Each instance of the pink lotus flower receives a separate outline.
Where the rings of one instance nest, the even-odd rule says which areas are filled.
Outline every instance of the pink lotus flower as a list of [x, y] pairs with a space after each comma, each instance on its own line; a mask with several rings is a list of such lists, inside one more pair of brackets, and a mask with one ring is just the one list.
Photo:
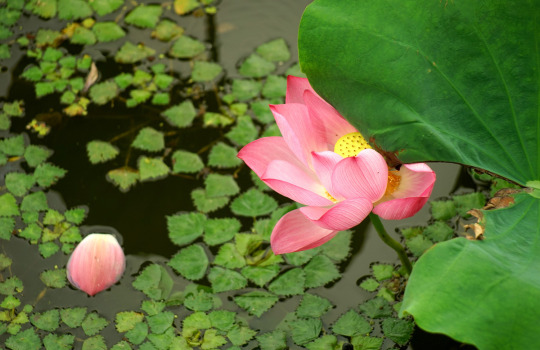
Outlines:
[[267, 185], [277, 192], [306, 206], [290, 212], [283, 216], [276, 225], [271, 236], [271, 243], [274, 253], [279, 254], [305, 250], [319, 246], [334, 237], [339, 231], [349, 229], [361, 223], [371, 211], [385, 219], [402, 219], [414, 215], [429, 199], [435, 180], [435, 174], [425, 163], [403, 164], [399, 170], [389, 170], [384, 158], [370, 147], [361, 134], [330, 105], [317, 95], [306, 79], [290, 76], [287, 81], [286, 104], [269, 106], [283, 137], [267, 137], [256, 140], [245, 146], [238, 155]]
[[115, 237], [109, 234], [98, 234], [94, 233], [87, 236], [80, 242], [73, 252], [67, 264], [67, 277], [72, 285], [92, 296], [108, 288], [117, 282], [121, 277], [125, 269], [125, 257], [122, 249]]

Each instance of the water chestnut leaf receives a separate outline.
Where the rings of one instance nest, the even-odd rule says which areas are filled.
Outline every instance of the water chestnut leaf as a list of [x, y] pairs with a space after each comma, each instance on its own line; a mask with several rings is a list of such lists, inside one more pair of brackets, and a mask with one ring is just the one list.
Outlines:
[[237, 194], [240, 190], [234, 179], [232, 175], [209, 174], [205, 180], [206, 195], [210, 197], [231, 196]]
[[241, 146], [245, 145], [256, 139], [259, 133], [258, 128], [254, 125], [250, 116], [239, 116], [236, 124], [226, 135], [226, 137], [233, 142]]
[[231, 210], [234, 214], [242, 216], [253, 217], [265, 215], [269, 214], [277, 208], [277, 202], [271, 197], [265, 194], [258, 190], [254, 189], [250, 189], [239, 196], [231, 203]]
[[201, 349], [205, 350], [210, 349], [215, 349], [227, 343], [227, 340], [222, 336], [217, 334], [217, 330], [213, 329], [209, 329], [204, 333], [203, 342], [201, 346]]
[[234, 79], [232, 85], [232, 93], [235, 98], [240, 101], [247, 101], [252, 99], [259, 95], [260, 90], [261, 92], [262, 85], [259, 81], [247, 79]]
[[173, 281], [166, 269], [158, 264], [153, 264], [146, 267], [139, 275], [132, 284], [134, 288], [141, 291], [153, 300], [165, 299], [169, 296], [172, 289]]
[[222, 142], [218, 142], [210, 151], [208, 158], [208, 166], [214, 166], [220, 168], [234, 168], [241, 164], [242, 160], [237, 157], [238, 151], [237, 149]]
[[124, 312], [120, 312], [116, 314], [115, 322], [117, 331], [121, 333], [128, 331], [134, 328], [136, 324], [142, 322], [144, 319], [144, 314], [132, 311], [126, 311]]
[[[12, 259], [2, 253], [0, 253], [0, 271], [1, 271], [10, 266], [11, 266], [12, 262]], [[2, 220], [4, 220], [3, 218]]]
[[281, 330], [276, 330], [274, 331], [260, 334], [255, 337], [259, 343], [261, 350], [284, 350], [288, 349], [286, 338], [286, 333]]
[[272, 307], [278, 300], [278, 297], [270, 293], [263, 291], [253, 291], [234, 297], [235, 303], [240, 307], [244, 309], [250, 314], [259, 317], [266, 311]]
[[80, 26], [74, 29], [73, 35], [69, 38], [72, 44], [85, 45], [92, 45], [96, 43], [97, 39], [95, 33], [91, 31], [92, 30]]
[[322, 253], [329, 257], [334, 261], [339, 262], [345, 259], [349, 254], [351, 249], [352, 231], [341, 231], [332, 239], [321, 246]]
[[235, 271], [223, 268], [217, 266], [210, 269], [208, 276], [208, 278], [211, 284], [213, 291], [216, 293], [233, 290], [237, 290], [243, 288], [247, 285], [247, 279], [239, 273]]
[[[170, 172], [170, 168], [165, 164], [161, 158], [152, 158], [141, 156], [139, 159], [138, 163], [141, 181], [159, 179], [164, 177]], [[149, 143], [144, 145], [149, 146]]]
[[168, 105], [170, 102], [170, 98], [169, 93], [165, 92], [158, 92], [160, 93], [155, 93], [152, 98], [151, 103], [154, 105]]
[[242, 75], [246, 77], [255, 78], [260, 78], [272, 73], [275, 69], [274, 63], [270, 62], [258, 55], [254, 53], [249, 56], [241, 65], [238, 71]]
[[[0, 113], [0, 130], [9, 130], [11, 126], [11, 121], [9, 117], [4, 113]], [[5, 155], [2, 156], [5, 157]], [[4, 164], [6, 163], [4, 162], [3, 162]]]
[[244, 267], [241, 271], [242, 275], [258, 286], [261, 287], [265, 285], [275, 277], [279, 274], [280, 269], [278, 265], [271, 265], [267, 266], [248, 266]]
[[64, 35], [58, 31], [54, 30], [40, 28], [37, 32], [35, 40], [36, 46], [41, 47], [49, 46], [53, 47], [57, 47], [63, 40]]
[[93, 11], [87, 2], [82, 0], [58, 0], [58, 18], [66, 20], [73, 20], [77, 19], [84, 18], [91, 16]]
[[5, 345], [10, 349], [19, 350], [19, 349], [24, 350], [28, 349], [29, 350], [37, 350], [41, 348], [41, 342], [39, 336], [35, 332], [33, 328], [29, 328], [9, 337], [6, 341]]
[[132, 74], [126, 73], [122, 73], [114, 77], [114, 80], [119, 87], [120, 89], [124, 89], [131, 85], [133, 81], [134, 77]]
[[125, 335], [125, 339], [126, 337], [130, 342], [131, 343], [137, 345], [143, 342], [146, 338], [148, 334], [148, 325], [144, 322], [140, 322], [135, 325], [133, 329], [129, 330]]
[[43, 344], [46, 350], [68, 350], [73, 348], [73, 344], [76, 337], [70, 334], [55, 335], [57, 334], [47, 334], [43, 339]]
[[392, 278], [394, 274], [394, 268], [392, 265], [384, 264], [375, 264], [371, 266], [371, 267], [373, 271], [373, 276], [379, 281], [381, 281]]
[[99, 83], [92, 86], [89, 91], [89, 95], [93, 102], [99, 105], [103, 105], [110, 101], [118, 95], [119, 91], [118, 87], [114, 81], [104, 81], [106, 82]]
[[211, 320], [209, 316], [203, 312], [195, 312], [183, 319], [183, 328], [186, 329], [207, 329], [212, 327]]
[[65, 91], [62, 95], [60, 99], [60, 102], [63, 104], [69, 104], [67, 105], [74, 103], [76, 99], [76, 95], [71, 91]]
[[325, 313], [333, 307], [332, 303], [328, 299], [317, 296], [309, 293], [305, 293], [301, 302], [295, 312], [297, 317], [304, 318], [310, 318], [308, 317], [318, 318], [322, 317]]
[[[146, 342], [139, 347], [139, 349], [165, 349], [170, 348], [170, 346], [175, 337], [175, 330], [173, 327], [169, 327], [166, 331], [160, 334], [150, 333], [148, 337], [149, 342]], [[145, 347], [146, 343], [150, 346]]]
[[157, 24], [162, 13], [162, 9], [161, 5], [139, 5], [128, 14], [124, 19], [126, 23], [131, 24], [143, 28], [154, 28]]
[[171, 259], [168, 264], [170, 266], [188, 280], [196, 280], [201, 279], [205, 275], [209, 262], [208, 258], [202, 246], [195, 244], [187, 247], [181, 250], [175, 255]]
[[178, 26], [175, 22], [165, 19], [162, 19], [157, 25], [154, 31], [152, 31], [152, 37], [154, 37], [161, 41], [167, 42], [183, 34], [184, 30], [182, 27]]
[[287, 81], [285, 77], [273, 75], [268, 76], [264, 85], [262, 89], [262, 95], [266, 98], [281, 98], [285, 97], [286, 87]]
[[[333, 335], [323, 335], [323, 336], [309, 343], [304, 345], [308, 350], [341, 350], [342, 348], [341, 344], [338, 344], [337, 338]], [[362, 350], [366, 350], [364, 349], [362, 348]], [[344, 345], [343, 348], [345, 348]]]
[[40, 163], [36, 168], [34, 172], [34, 177], [38, 185], [39, 185], [45, 188], [49, 187], [54, 184], [60, 179], [65, 176], [67, 172], [66, 170], [52, 164], [48, 163]]
[[269, 61], [276, 62], [282, 61], [281, 62], [289, 60], [291, 56], [288, 46], [283, 38], [279, 38], [268, 42], [257, 47], [256, 51], [260, 56]]
[[365, 314], [368, 318], [375, 319], [382, 318], [391, 316], [393, 312], [392, 308], [387, 300], [381, 297], [376, 297], [369, 300], [359, 305], [359, 310]]
[[143, 300], [142, 304], [141, 305], [141, 309], [145, 312], [150, 316], [155, 315], [163, 311], [166, 306], [165, 302], [153, 300]]
[[198, 210], [204, 213], [209, 213], [224, 207], [229, 201], [229, 197], [225, 196], [217, 197], [210, 197], [207, 195], [205, 190], [199, 188], [192, 191], [191, 193], [191, 197], [197, 210]]
[[236, 313], [231, 311], [225, 310], [217, 310], [209, 313], [208, 315], [210, 319], [212, 327], [217, 329], [221, 331], [227, 331], [231, 330], [234, 326], [236, 315]]
[[55, 309], [47, 311], [41, 313], [37, 313], [33, 314], [30, 318], [31, 323], [37, 328], [46, 331], [53, 332], [59, 327], [60, 317], [59, 311]]
[[356, 348], [362, 349], [365, 350], [380, 350], [382, 346], [384, 339], [382, 338], [374, 337], [362, 336], [358, 335], [360, 336], [353, 336], [351, 339], [351, 344]]
[[220, 302], [218, 298], [213, 296], [212, 294], [208, 293], [203, 290], [199, 290], [192, 293], [188, 293], [184, 301], [184, 306], [188, 309], [194, 311], [206, 311], [210, 310], [216, 306], [216, 298]]
[[4, 281], [0, 283], [0, 294], [7, 295], [13, 295], [22, 292], [24, 288], [23, 287], [23, 283], [18, 277], [14, 276], [8, 278]]
[[206, 215], [199, 213], [191, 212], [188, 213], [170, 216], [167, 216], [167, 225], [169, 237], [173, 243], [180, 246], [191, 243], [197, 238], [202, 235], [204, 228], [204, 224], [206, 220]]
[[109, 42], [117, 40], [125, 36], [126, 35], [125, 31], [115, 22], [111, 21], [109, 22], [99, 22], [95, 24], [92, 28], [92, 30], [96, 37], [99, 42]]
[[305, 275], [303, 270], [299, 268], [294, 268], [283, 273], [270, 284], [268, 288], [272, 293], [286, 296], [303, 294], [304, 290], [305, 279]]
[[90, 2], [90, 5], [95, 12], [100, 16], [103, 16], [109, 13], [113, 12], [119, 8], [124, 4], [124, 0], [94, 0]]
[[241, 223], [237, 219], [233, 218], [219, 218], [217, 219], [209, 219], [205, 221], [204, 226], [204, 234], [203, 238], [206, 244], [211, 246], [221, 244], [230, 240], [238, 233], [241, 228]]
[[34, 184], [35, 180], [33, 175], [17, 172], [11, 172], [5, 175], [5, 185], [8, 190], [14, 195], [18, 197], [23, 197]]
[[183, 15], [188, 13], [194, 10], [200, 6], [200, 3], [196, 0], [174, 0], [174, 8], [176, 13], [180, 15]]
[[250, 107], [254, 114], [256, 118], [256, 119], [265, 124], [266, 124], [270, 123], [274, 121], [274, 118], [272, 113], [269, 107], [270, 102], [267, 100], [263, 100], [259, 101], [254, 101], [250, 103]]
[[44, 192], [39, 191], [30, 194], [24, 197], [21, 204], [21, 210], [26, 211], [46, 211], [48, 208], [46, 196]]
[[[20, 215], [19, 209], [15, 197], [10, 193], [6, 193], [0, 196], [0, 217], [8, 217]], [[7, 231], [7, 228], [9, 228], [11, 221], [3, 221], [4, 231]]]
[[191, 79], [195, 82], [208, 82], [214, 80], [222, 71], [223, 69], [218, 63], [199, 61], [194, 62], [193, 70], [191, 74]]
[[35, 66], [31, 65], [33, 66], [28, 66], [21, 75], [21, 77], [25, 78], [27, 80], [34, 82], [40, 81], [44, 75], [42, 71], [39, 67]]
[[446, 201], [430, 201], [429, 203], [431, 206], [431, 213], [434, 219], [439, 220], [449, 220], [457, 214], [455, 205], [453, 201], [448, 200]]
[[41, 236], [42, 232], [42, 230], [40, 226], [35, 223], [31, 223], [26, 227], [19, 233], [19, 236], [24, 238], [30, 241], [31, 244], [36, 244]]
[[205, 127], [211, 126], [212, 127], [217, 127], [221, 126], [223, 127], [231, 124], [235, 121], [230, 117], [226, 116], [220, 113], [209, 112], [205, 112], [203, 116], [204, 124]]
[[0, 140], [0, 152], [2, 152], [8, 156], [23, 156], [25, 147], [25, 143], [22, 133], [21, 135], [5, 138], [2, 140]]
[[376, 290], [379, 286], [379, 282], [372, 278], [367, 278], [361, 282], [360, 287], [367, 291], [372, 292]]
[[191, 126], [192, 122], [195, 117], [197, 113], [191, 101], [187, 100], [166, 110], [162, 114], [171, 125], [181, 128]]
[[13, 32], [9, 29], [1, 25], [0, 26], [0, 40], [4, 40], [12, 36], [13, 34]]
[[20, 117], [24, 116], [24, 101], [20, 100], [19, 101], [15, 101], [10, 103], [6, 102], [4, 103], [2, 108], [4, 113], [9, 116], [16, 117]]
[[140, 177], [138, 171], [134, 169], [127, 167], [121, 167], [123, 168], [114, 169], [109, 171], [106, 176], [107, 180], [108, 180], [114, 184], [119, 187], [122, 192], [127, 192], [132, 186], [136, 184]]
[[168, 88], [173, 81], [175, 79], [171, 76], [166, 74], [160, 73], [159, 73], [154, 76], [154, 82], [159, 89], [164, 90]]
[[149, 47], [147, 47], [141, 44], [135, 45], [128, 41], [117, 51], [115, 57], [115, 61], [121, 63], [129, 64], [130, 63], [135, 63], [155, 54], [155, 50]]
[[63, 55], [63, 52], [57, 49], [51, 47], [47, 47], [44, 53], [43, 52], [42, 60], [44, 61], [55, 62], [59, 60]]
[[471, 216], [466, 212], [472, 209], [480, 209], [485, 205], [486, 199], [484, 194], [480, 192], [472, 192], [472, 193], [460, 195], [453, 196], [452, 199], [456, 207], [456, 209], [459, 215], [465, 218], [469, 218]]
[[137, 106], [137, 105], [146, 101], [152, 96], [152, 92], [148, 90], [140, 89], [134, 89], [136, 90], [131, 90], [129, 93], [131, 98], [126, 101], [126, 106], [130, 108]]
[[227, 337], [233, 345], [239, 346], [245, 344], [254, 337], [257, 332], [245, 326], [235, 325], [232, 329], [227, 332]]
[[340, 274], [337, 268], [331, 260], [327, 257], [323, 255], [317, 255], [311, 259], [311, 260], [304, 268], [306, 278], [305, 283], [305, 287], [310, 288], [314, 288], [322, 286], [336, 279], [340, 278]]
[[60, 248], [56, 243], [52, 242], [47, 242], [45, 243], [39, 244], [38, 248], [40, 253], [43, 257], [43, 258], [47, 258], [55, 254]]
[[371, 330], [371, 325], [361, 316], [353, 310], [349, 310], [336, 321], [332, 328], [334, 333], [350, 337], [352, 336], [359, 335], [368, 334]]
[[414, 329], [414, 323], [410, 320], [391, 318], [385, 318], [382, 323], [382, 328], [384, 335], [396, 343], [400, 345], [405, 345], [409, 340], [411, 336]]
[[173, 153], [172, 158], [173, 167], [172, 172], [175, 173], [196, 173], [200, 171], [204, 168], [204, 164], [202, 160], [198, 154], [183, 150], [178, 150]]
[[0, 44], [0, 60], [7, 59], [11, 57], [11, 54], [9, 48], [7, 44]]
[[171, 328], [175, 317], [175, 314], [169, 311], [165, 311], [154, 315], [145, 317], [152, 333], [161, 334], [165, 332], [166, 330]]
[[85, 339], [82, 345], [82, 350], [107, 350], [107, 346], [103, 337], [104, 336], [98, 335], [96, 335], [89, 338]]
[[432, 224], [428, 226], [424, 229], [423, 233], [426, 237], [435, 242], [439, 242], [447, 240], [451, 238], [454, 233], [453, 229], [445, 223], [441, 221], [437, 221]]
[[96, 164], [108, 161], [115, 158], [119, 153], [119, 149], [108, 142], [97, 140], [93, 140], [88, 143], [86, 149], [87, 147], [87, 152], [89, 159], [92, 164]]
[[110, 350], [132, 350], [132, 348], [128, 342], [124, 340], [121, 340], [112, 347], [111, 346]]
[[218, 253], [215, 258], [213, 262], [214, 264], [222, 266], [230, 269], [239, 268], [245, 266], [246, 262], [243, 256], [239, 253], [234, 244], [230, 243], [224, 243], [219, 249]]
[[302, 345], [313, 340], [318, 338], [320, 333], [322, 329], [322, 323], [320, 319], [310, 318], [306, 319], [298, 319], [293, 321], [288, 324], [291, 330], [291, 336], [294, 342], [298, 345]]
[[20, 304], [20, 300], [15, 297], [11, 295], [9, 295], [4, 298], [4, 300], [0, 303], [0, 307], [4, 308], [5, 309], [13, 309], [17, 308]]
[[197, 40], [184, 35], [182, 35], [176, 40], [169, 51], [170, 55], [176, 58], [192, 58], [200, 54], [205, 51], [205, 45], [201, 42]]
[[150, 127], [146, 127], [141, 129], [131, 145], [134, 147], [142, 150], [154, 152], [159, 151], [164, 149], [165, 142], [164, 141], [164, 134]]
[[143, 88], [152, 80], [152, 76], [150, 73], [140, 69], [137, 69], [135, 72], [132, 83]]
[[48, 287], [53, 288], [61, 288], [65, 286], [67, 282], [66, 273], [66, 269], [56, 269], [52, 270], [46, 270], [41, 273], [40, 276], [41, 281]]
[[64, 213], [65, 218], [66, 216], [66, 220], [76, 225], [80, 225], [83, 221], [86, 216], [86, 209], [84, 208], [75, 208], [65, 211]]

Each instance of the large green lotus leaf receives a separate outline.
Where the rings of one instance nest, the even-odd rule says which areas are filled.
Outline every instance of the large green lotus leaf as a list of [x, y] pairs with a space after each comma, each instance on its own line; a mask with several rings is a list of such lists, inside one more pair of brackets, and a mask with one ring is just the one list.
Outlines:
[[485, 222], [485, 239], [474, 241], [461, 238], [439, 243], [425, 252], [415, 265], [407, 285], [401, 313], [411, 313], [420, 327], [431, 332], [439, 332], [447, 334], [460, 341], [473, 344], [480, 349], [540, 349], [540, 338], [538, 332], [540, 301], [540, 209], [540, 200], [527, 194], [516, 195], [516, 203], [508, 208], [489, 211], [483, 211]]
[[299, 56], [302, 68], [315, 90], [359, 129], [366, 137], [383, 150], [396, 153], [401, 162], [438, 161], [462, 163], [491, 171], [524, 185], [529, 180], [540, 179], [539, 122], [539, 84], [540, 8], [535, 1], [518, 0], [514, 1], [494, 0], [473, 1], [317, 0], [306, 8], [300, 25], [299, 38]]

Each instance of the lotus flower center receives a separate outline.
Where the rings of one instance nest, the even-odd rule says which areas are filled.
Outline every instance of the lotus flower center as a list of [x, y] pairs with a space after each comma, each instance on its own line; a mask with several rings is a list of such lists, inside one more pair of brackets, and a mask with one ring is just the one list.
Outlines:
[[390, 195], [394, 192], [396, 191], [400, 184], [401, 178], [397, 171], [393, 170], [395, 171], [389, 171], [388, 174], [388, 180], [385, 195]]
[[340, 138], [336, 143], [334, 147], [334, 152], [345, 158], [348, 157], [353, 157], [357, 156], [359, 152], [363, 150], [372, 148], [367, 142], [364, 138], [361, 133], [357, 132], [353, 132], [345, 135]]
[[328, 199], [335, 203], [338, 202], [328, 191], [325, 191], [325, 193]]

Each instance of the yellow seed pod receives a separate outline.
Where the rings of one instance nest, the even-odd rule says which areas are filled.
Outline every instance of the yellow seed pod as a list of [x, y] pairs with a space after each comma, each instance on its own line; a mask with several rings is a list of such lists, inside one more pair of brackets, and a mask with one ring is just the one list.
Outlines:
[[350, 133], [343, 136], [337, 141], [334, 147], [334, 152], [345, 158], [346, 157], [353, 157], [357, 156], [359, 152], [363, 150], [372, 148], [367, 142], [364, 138], [361, 133], [357, 132], [353, 132], [355, 133]]

